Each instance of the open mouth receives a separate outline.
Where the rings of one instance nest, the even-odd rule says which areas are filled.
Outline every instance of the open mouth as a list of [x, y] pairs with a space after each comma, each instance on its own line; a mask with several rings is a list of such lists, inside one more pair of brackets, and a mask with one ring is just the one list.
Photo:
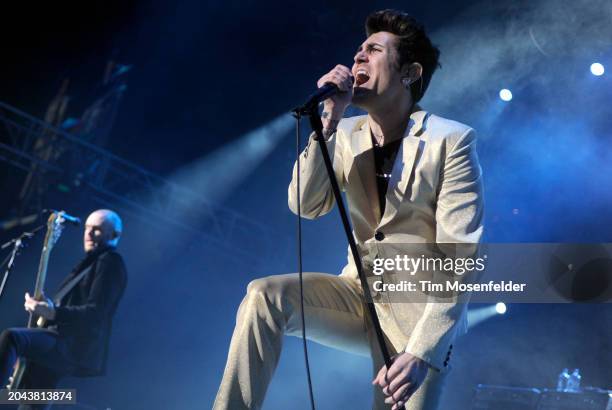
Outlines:
[[365, 83], [370, 79], [369, 73], [364, 69], [358, 69], [356, 73], [355, 82], [355, 86], [360, 86]]

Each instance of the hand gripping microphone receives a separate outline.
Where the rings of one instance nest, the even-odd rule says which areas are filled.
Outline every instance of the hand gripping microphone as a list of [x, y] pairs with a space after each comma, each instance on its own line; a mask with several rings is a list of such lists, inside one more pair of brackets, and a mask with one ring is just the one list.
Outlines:
[[[317, 89], [314, 93], [309, 96], [306, 101], [299, 109], [302, 112], [310, 109], [317, 105], [321, 102], [341, 92], [337, 85], [332, 83], [327, 82], [321, 87]], [[351, 76], [351, 84], [355, 81]]]

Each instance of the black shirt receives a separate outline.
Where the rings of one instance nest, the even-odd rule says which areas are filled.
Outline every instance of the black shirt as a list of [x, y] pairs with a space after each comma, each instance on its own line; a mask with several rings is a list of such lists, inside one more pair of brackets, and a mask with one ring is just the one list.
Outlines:
[[373, 138], [375, 170], [380, 208], [381, 218], [384, 213], [386, 202], [386, 194], [393, 167], [398, 150], [402, 140], [401, 138], [386, 144], [382, 146], [378, 146]]

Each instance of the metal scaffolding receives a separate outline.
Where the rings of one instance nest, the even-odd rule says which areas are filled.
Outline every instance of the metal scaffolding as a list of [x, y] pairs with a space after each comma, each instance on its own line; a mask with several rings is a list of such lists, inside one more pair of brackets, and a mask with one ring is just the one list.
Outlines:
[[[196, 235], [202, 235], [201, 239], [218, 245], [226, 249], [252, 256], [255, 250], [237, 249], [236, 244], [244, 242], [246, 238], [254, 238], [260, 246], [272, 240], [272, 232], [267, 226], [229, 209], [213, 205], [195, 192], [171, 182], [109, 152], [0, 101], [0, 159], [26, 172], [27, 176], [19, 197], [21, 208], [39, 209], [40, 198], [52, 183], [56, 182], [79, 188], [89, 187], [98, 197], [100, 201], [119, 206], [148, 221], [161, 221], [186, 230]], [[187, 209], [200, 226], [205, 226], [205, 230], [197, 228], [172, 217]]]

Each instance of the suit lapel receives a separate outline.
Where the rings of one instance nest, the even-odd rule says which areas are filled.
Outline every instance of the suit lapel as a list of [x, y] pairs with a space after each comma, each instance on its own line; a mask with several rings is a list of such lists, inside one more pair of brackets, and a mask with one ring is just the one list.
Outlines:
[[420, 138], [428, 112], [423, 111], [417, 106], [418, 111], [415, 111], [411, 116], [395, 160], [392, 172], [392, 176], [387, 189], [385, 212], [380, 223], [381, 226], [389, 222], [396, 215], [403, 200], [407, 190], [412, 183], [415, 166], [424, 148], [424, 142]]
[[373, 229], [389, 222], [396, 214], [413, 177], [415, 165], [423, 150], [425, 143], [420, 138], [428, 113], [424, 111], [417, 105], [415, 112], [411, 115], [393, 166], [392, 176], [387, 191], [385, 213], [381, 216], [378, 198], [378, 190], [376, 182], [373, 147], [370, 129], [365, 117], [361, 124], [357, 126], [357, 130], [351, 132], [351, 148], [352, 154], [347, 165], [347, 177], [349, 184], [353, 187], [355, 198], [363, 198], [364, 202], [356, 207], [363, 211], [365, 217]]
[[372, 227], [375, 227], [380, 219], [380, 207], [377, 199], [378, 195], [376, 181], [373, 148], [370, 130], [365, 120], [358, 131], [352, 132], [351, 139], [352, 161], [349, 165], [348, 180], [355, 190], [361, 190], [361, 192], [355, 192], [355, 198], [363, 198], [367, 203], [360, 209], [369, 210], [369, 214], [365, 215]]

